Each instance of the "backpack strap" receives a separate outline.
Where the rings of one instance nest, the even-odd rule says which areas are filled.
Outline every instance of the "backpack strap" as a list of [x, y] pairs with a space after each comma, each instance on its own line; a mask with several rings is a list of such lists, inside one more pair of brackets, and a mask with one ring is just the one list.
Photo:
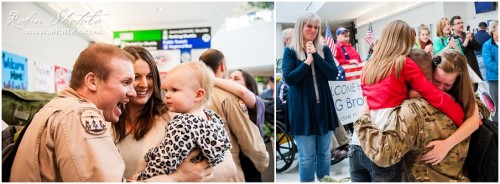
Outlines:
[[[14, 144], [13, 148], [10, 152], [6, 153], [8, 155], [2, 155], [3, 158], [2, 163], [2, 182], [9, 182], [10, 178], [11, 171], [14, 160], [17, 153], [17, 151], [26, 131], [30, 125], [31, 123], [32, 122], [28, 122], [24, 128], [23, 128]], [[51, 115], [58, 111], [40, 111], [42, 117], [48, 120]]]
[[341, 46], [341, 50], [342, 50], [346, 59], [346, 60], [350, 60], [350, 58], [344, 47], [345, 46]]

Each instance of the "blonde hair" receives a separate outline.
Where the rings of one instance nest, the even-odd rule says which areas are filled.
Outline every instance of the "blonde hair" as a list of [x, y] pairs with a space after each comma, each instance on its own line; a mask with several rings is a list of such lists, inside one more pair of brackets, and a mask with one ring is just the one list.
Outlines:
[[363, 82], [369, 85], [376, 83], [387, 77], [395, 70], [396, 77], [399, 78], [399, 74], [405, 64], [406, 58], [409, 54], [415, 42], [415, 31], [405, 22], [400, 20], [396, 20], [389, 23], [382, 31], [379, 41], [376, 46], [370, 60], [365, 66], [362, 71], [362, 75], [361, 77]]
[[422, 24], [419, 26], [418, 33], [417, 33], [419, 37], [420, 35], [420, 33], [425, 30], [427, 30], [429, 33], [430, 35], [430, 30], [428, 26], [424, 24]]
[[493, 36], [493, 31], [497, 28], [498, 24], [498, 20], [493, 20], [495, 21], [492, 21], [489, 32], [490, 32], [490, 35]]
[[436, 27], [436, 33], [439, 38], [440, 36], [442, 40], [445, 36], [443, 30], [445, 26], [446, 28], [447, 23], [446, 22], [450, 23], [449, 22], [449, 20], [445, 17], [442, 18], [437, 22]]
[[461, 105], [465, 113], [465, 118], [471, 117], [473, 115], [475, 107], [475, 97], [473, 89], [473, 83], [469, 75], [467, 64], [467, 60], [465, 56], [461, 54], [457, 51], [449, 50], [443, 50], [437, 54], [433, 60], [434, 67], [442, 70], [446, 73], [458, 73], [457, 77], [451, 89], [447, 92], [456, 98], [457, 102]]
[[210, 98], [215, 82], [215, 77], [213, 72], [209, 69], [207, 65], [202, 62], [190, 61], [192, 62], [188, 62], [182, 63], [176, 66], [169, 71], [172, 72], [176, 70], [184, 70], [184, 72], [191, 72], [192, 80], [195, 80], [200, 88], [204, 90], [205, 92], [204, 96], [200, 104], [201, 105], [208, 105], [208, 102]]
[[306, 55], [304, 52], [303, 29], [304, 25], [315, 20], [318, 20], [319, 22], [318, 28], [318, 32], [316, 36], [313, 41], [314, 46], [315, 45], [317, 53], [324, 59], [323, 46], [320, 41], [320, 37], [319, 37], [321, 30], [321, 20], [319, 16], [314, 13], [310, 12], [305, 12], [299, 16], [296, 23], [295, 22], [294, 33], [292, 39], [292, 41], [289, 47], [291, 49], [295, 51], [298, 59], [300, 60], [304, 60], [306, 59]]

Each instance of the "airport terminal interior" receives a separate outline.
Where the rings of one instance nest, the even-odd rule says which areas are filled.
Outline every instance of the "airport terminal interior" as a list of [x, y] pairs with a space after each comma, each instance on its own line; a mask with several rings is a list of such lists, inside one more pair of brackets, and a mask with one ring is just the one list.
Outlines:
[[[118, 182], [123, 181], [252, 182], [283, 183], [311, 182], [498, 182], [498, 2], [480, 1], [425, 1], [421, 2], [339, 1], [237, 1], [180, 1], [86, 1], [2, 2], [2, 152], [2, 182]], [[180, 127], [191, 133], [178, 133]], [[196, 120], [182, 118], [185, 113]], [[186, 145], [189, 151], [178, 151]]]

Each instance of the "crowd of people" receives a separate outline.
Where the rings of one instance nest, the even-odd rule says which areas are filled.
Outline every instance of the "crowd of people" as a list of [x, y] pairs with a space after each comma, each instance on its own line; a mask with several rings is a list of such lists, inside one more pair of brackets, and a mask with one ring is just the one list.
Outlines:
[[[138, 46], [130, 46], [120, 49], [113, 45], [102, 43], [95, 43], [82, 51], [74, 65], [70, 85], [47, 104], [35, 117], [28, 126], [19, 147], [12, 166], [10, 181], [51, 182], [69, 181], [76, 182], [106, 181], [110, 182], [129, 181], [205, 181], [214, 182], [229, 181], [233, 182], [262, 181], [261, 172], [268, 167], [270, 158], [265, 146], [262, 130], [264, 106], [260, 97], [253, 95], [249, 103], [249, 89], [240, 90], [240, 84], [236, 83], [217, 85], [217, 80], [225, 80], [227, 69], [224, 55], [216, 49], [209, 49], [200, 56], [200, 61], [182, 63], [171, 69], [165, 79], [161, 81], [154, 58], [145, 48]], [[255, 79], [250, 73], [243, 85], [255, 85]], [[231, 80], [238, 81], [242, 79], [242, 74], [233, 74]], [[242, 69], [235, 72], [245, 73]]]
[[[365, 103], [354, 124], [354, 131], [348, 145], [348, 151], [350, 179], [354, 182], [421, 181], [441, 182], [446, 181], [469, 181], [465, 162], [469, 148], [471, 134], [482, 125], [481, 117], [497, 122], [496, 112], [491, 112], [475, 95], [479, 81], [473, 79], [474, 74], [489, 84], [489, 92], [494, 102], [498, 102], [498, 45], [497, 20], [491, 21], [488, 34], [485, 29], [488, 25], [484, 22], [480, 23], [478, 32], [475, 36], [468, 26], [464, 31], [464, 22], [460, 16], [454, 16], [449, 19], [444, 17], [437, 21], [435, 39], [431, 39], [431, 28], [422, 23], [416, 30], [404, 21], [398, 20], [387, 23], [375, 45], [370, 45], [371, 52], [363, 68], [360, 83]], [[329, 143], [343, 140], [331, 134], [337, 130], [342, 129], [332, 102], [332, 96], [327, 81], [335, 81], [338, 73], [337, 65], [356, 65], [363, 62], [357, 51], [349, 41], [350, 31], [340, 26], [336, 31], [337, 44], [332, 48], [318, 42], [321, 38], [321, 19], [314, 13], [306, 12], [298, 17], [294, 29], [284, 29], [283, 36], [285, 47], [282, 62], [282, 78], [278, 86], [279, 104], [285, 115], [286, 132], [294, 136], [299, 154], [299, 174], [301, 182], [311, 182], [329, 176], [329, 167], [326, 162], [333, 152], [340, 153]], [[486, 65], [486, 78], [482, 77], [479, 69], [478, 58]]]

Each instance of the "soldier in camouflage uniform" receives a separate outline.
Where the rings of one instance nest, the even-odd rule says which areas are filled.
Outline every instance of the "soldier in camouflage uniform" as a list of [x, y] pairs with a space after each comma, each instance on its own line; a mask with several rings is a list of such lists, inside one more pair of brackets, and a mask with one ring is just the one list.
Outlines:
[[[406, 170], [402, 180], [413, 181], [435, 181], [444, 182], [461, 181], [468, 182], [468, 178], [463, 173], [462, 168], [468, 151], [469, 139], [463, 141], [451, 149], [446, 157], [439, 164], [435, 165], [427, 164], [419, 158], [432, 148], [425, 148], [426, 144], [434, 140], [444, 140], [455, 132], [458, 128], [448, 117], [421, 98], [411, 98], [403, 102], [403, 104], [397, 107], [390, 116], [389, 123], [380, 131], [372, 121], [368, 113], [363, 114], [354, 124], [355, 129], [358, 133], [361, 145], [366, 156], [379, 166], [384, 167], [396, 164], [404, 157], [404, 162]], [[489, 112], [480, 100], [476, 98], [481, 114], [488, 116]]]
[[[444, 159], [436, 165], [426, 164], [421, 158], [421, 156], [432, 149], [424, 147], [430, 142], [436, 140], [444, 140], [453, 134], [458, 128], [450, 118], [421, 98], [412, 98], [404, 101], [400, 106], [395, 108], [389, 116], [389, 122], [380, 130], [371, 120], [368, 109], [365, 110], [358, 120], [354, 123], [354, 127], [358, 134], [362, 149], [367, 156], [372, 161], [379, 166], [387, 167], [395, 164], [404, 159], [404, 167], [403, 181], [425, 181], [454, 182], [461, 181], [466, 182], [470, 180], [464, 175], [462, 168], [467, 155], [469, 144], [469, 137], [452, 148]], [[480, 113], [488, 117], [489, 113], [484, 104], [476, 96], [476, 101], [479, 107]], [[422, 67], [418, 61], [419, 59], [412, 58]], [[414, 57], [416, 52], [412, 52]]]

